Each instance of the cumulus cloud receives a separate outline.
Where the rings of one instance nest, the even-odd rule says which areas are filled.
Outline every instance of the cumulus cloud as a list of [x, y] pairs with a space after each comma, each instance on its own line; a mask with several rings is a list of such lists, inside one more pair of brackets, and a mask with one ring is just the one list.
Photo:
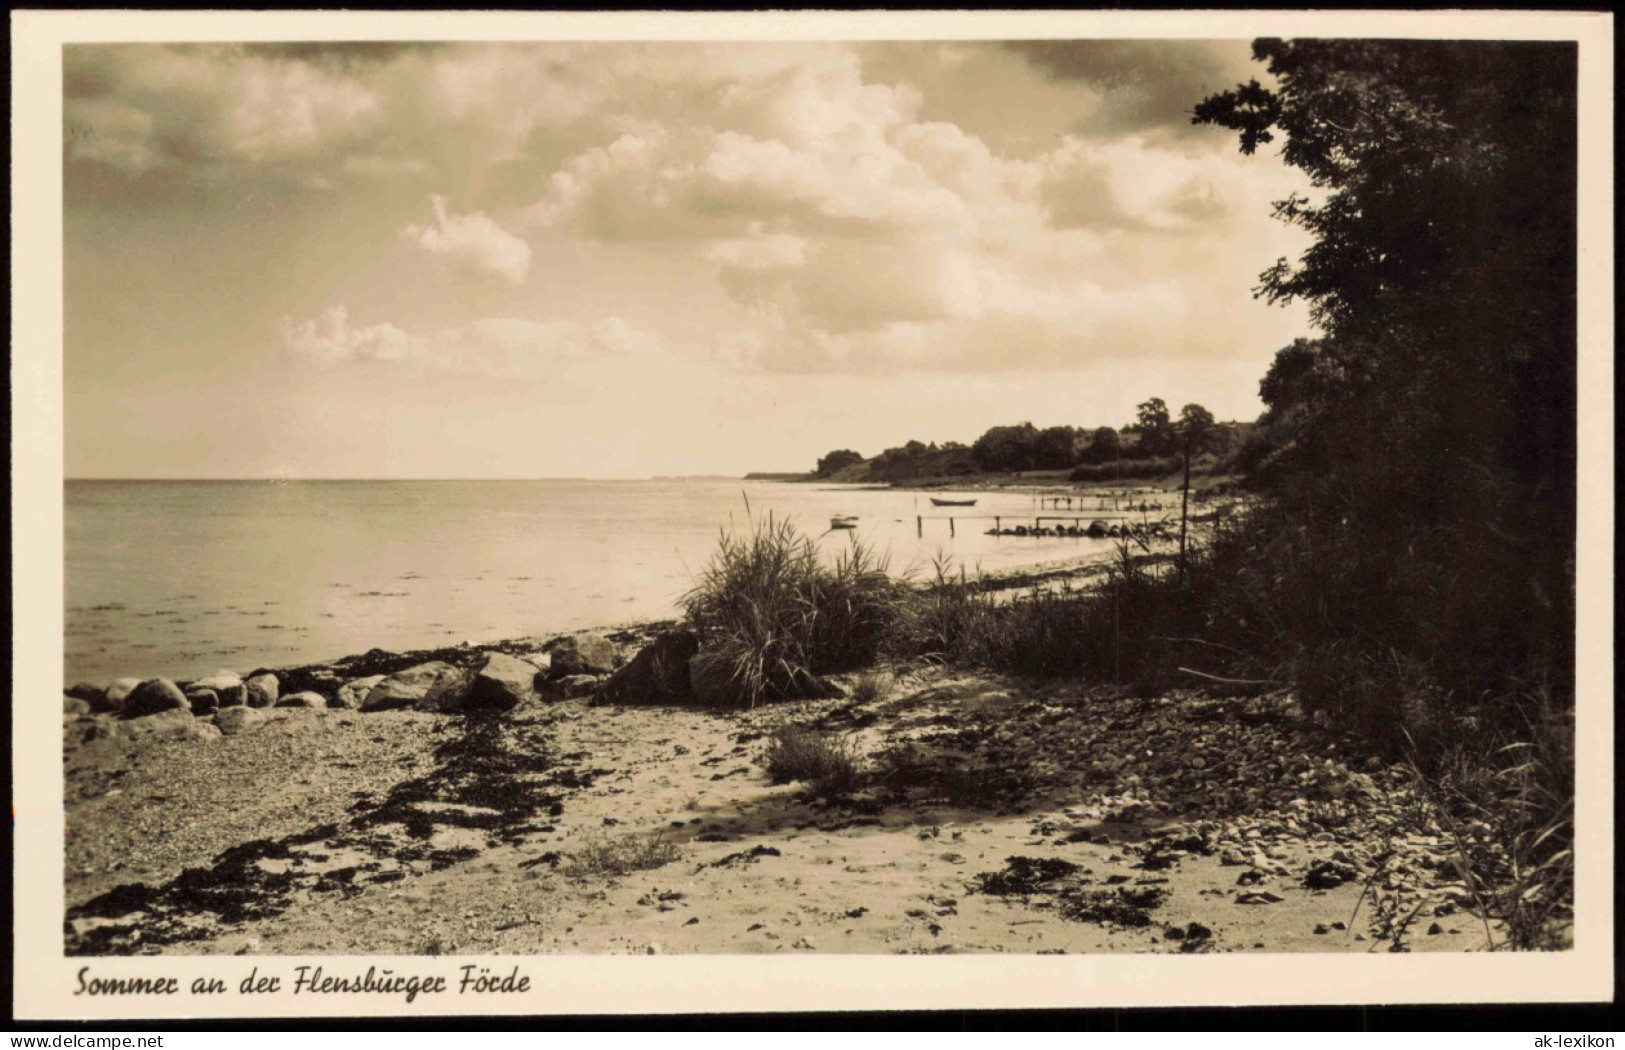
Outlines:
[[477, 275], [495, 278], [515, 286], [522, 285], [527, 277], [531, 262], [531, 248], [525, 240], [507, 231], [483, 213], [456, 215], [449, 212], [443, 197], [434, 194], [430, 199], [434, 215], [433, 223], [425, 225], [408, 225], [400, 231], [402, 238], [454, 267]]
[[276, 163], [304, 160], [360, 132], [381, 115], [385, 104], [376, 89], [345, 74], [301, 59], [274, 57], [228, 45], [75, 45], [64, 49], [66, 139], [70, 159], [93, 161], [137, 173], [154, 168], [194, 167], [234, 159], [249, 163]]
[[[1209, 354], [1239, 353], [1239, 337], [1199, 320], [1225, 294], [1244, 304], [1254, 275], [1287, 251], [1266, 232], [1268, 203], [1297, 188], [1287, 170], [1238, 154], [1227, 136], [1188, 126], [1188, 105], [1246, 72], [1246, 45], [1235, 42], [842, 43], [536, 43], [397, 47], [311, 45], [70, 47], [65, 55], [71, 189], [75, 164], [120, 172], [230, 172], [237, 181], [281, 171], [288, 185], [371, 195], [381, 210], [433, 187], [432, 217], [394, 212], [373, 224], [444, 264], [514, 290], [543, 272], [631, 317], [641, 282], [678, 268], [716, 301], [715, 319], [740, 329], [688, 340], [693, 349], [752, 370], [1001, 370], [1075, 363], [1079, 355], [1150, 354], [1171, 343]], [[558, 353], [607, 353], [626, 333], [476, 322], [412, 334], [384, 325], [353, 328], [341, 314], [290, 325], [289, 348], [312, 360], [397, 360], [428, 368]], [[473, 289], [446, 287], [426, 315], [455, 320], [468, 305], [446, 301]], [[682, 324], [649, 315], [639, 322], [669, 337]], [[377, 192], [409, 179], [409, 193]]]
[[332, 365], [348, 361], [396, 362], [405, 360], [417, 352], [413, 341], [404, 331], [388, 323], [355, 328], [350, 324], [347, 310], [340, 305], [325, 311], [319, 318], [296, 323], [291, 318], [283, 320], [282, 337], [284, 350], [294, 359], [319, 365]]
[[541, 321], [519, 318], [486, 318], [458, 325], [410, 333], [388, 323], [365, 326], [351, 325], [346, 308], [337, 305], [313, 320], [282, 322], [282, 349], [293, 360], [328, 368], [351, 363], [376, 363], [415, 372], [430, 371], [512, 377], [543, 378], [550, 369], [585, 362], [655, 357], [664, 349], [658, 339], [616, 316], [588, 324], [572, 321]]

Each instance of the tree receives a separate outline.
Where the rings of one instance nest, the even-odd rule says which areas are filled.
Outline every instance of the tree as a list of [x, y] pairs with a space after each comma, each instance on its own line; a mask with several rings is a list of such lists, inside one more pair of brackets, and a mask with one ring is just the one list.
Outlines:
[[[1365, 411], [1369, 425], [1456, 450], [1474, 461], [1446, 464], [1436, 481], [1490, 470], [1556, 498], [1541, 502], [1570, 506], [1573, 497], [1575, 348], [1576, 50], [1572, 44], [1260, 39], [1252, 49], [1279, 83], [1271, 90], [1253, 81], [1200, 102], [1192, 121], [1237, 130], [1243, 154], [1284, 135], [1281, 158], [1306, 172], [1324, 198], [1317, 204], [1297, 195], [1277, 203], [1277, 215], [1315, 238], [1296, 266], [1282, 259], [1262, 275], [1258, 293], [1274, 303], [1304, 298], [1329, 339], [1321, 349], [1322, 400]], [[1548, 525], [1566, 530], [1567, 518]]]
[[846, 449], [832, 451], [818, 460], [815, 472], [816, 477], [825, 478], [832, 476], [848, 466], [863, 462], [864, 457], [855, 451]]
[[1121, 440], [1116, 429], [1108, 426], [1102, 426], [1093, 431], [1088, 451], [1088, 459], [1096, 464], [1118, 459], [1121, 454]]
[[972, 453], [978, 465], [986, 471], [1016, 471], [1034, 469], [1037, 464], [1036, 448], [1038, 444], [1039, 432], [1029, 421], [1016, 426], [994, 426], [987, 431], [972, 445]]
[[1202, 434], [1212, 429], [1215, 425], [1215, 419], [1209, 410], [1198, 404], [1192, 403], [1184, 406], [1181, 412], [1178, 428], [1181, 434], [1190, 437]]
[[1271, 413], [1280, 413], [1293, 406], [1309, 400], [1311, 375], [1320, 356], [1321, 341], [1300, 338], [1278, 351], [1269, 369], [1260, 383], [1260, 397]]
[[1042, 469], [1057, 469], [1071, 467], [1076, 457], [1075, 447], [1078, 429], [1070, 426], [1056, 426], [1047, 428], [1040, 432], [1034, 449], [1034, 458], [1036, 466]]
[[1136, 422], [1130, 428], [1140, 435], [1139, 451], [1142, 456], [1153, 456], [1165, 454], [1173, 449], [1175, 442], [1167, 404], [1160, 398], [1152, 398], [1137, 406]]
[[1291, 416], [1294, 464], [1280, 473], [1276, 491], [1313, 535], [1316, 561], [1348, 567], [1328, 609], [1369, 602], [1368, 616], [1328, 620], [1334, 639], [1357, 636], [1373, 651], [1419, 657], [1458, 696], [1503, 696], [1534, 680], [1561, 691], [1572, 687], [1572, 573], [1576, 494], [1576, 333], [1577, 47], [1562, 43], [1260, 39], [1252, 49], [1274, 78], [1273, 88], [1251, 82], [1201, 101], [1192, 121], [1236, 130], [1245, 155], [1280, 138], [1280, 157], [1308, 174], [1317, 198], [1293, 196], [1276, 204], [1277, 217], [1310, 233], [1311, 245], [1295, 263], [1282, 259], [1262, 274], [1256, 294], [1272, 302], [1307, 301], [1324, 340], [1283, 350], [1261, 388], [1274, 416]]

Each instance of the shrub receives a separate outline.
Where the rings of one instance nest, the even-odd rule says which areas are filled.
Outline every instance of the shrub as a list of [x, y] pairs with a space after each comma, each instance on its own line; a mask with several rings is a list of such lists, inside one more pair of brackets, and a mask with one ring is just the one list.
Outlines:
[[856, 791], [864, 782], [855, 751], [849, 740], [820, 733], [798, 726], [783, 726], [773, 734], [762, 759], [771, 783], [808, 782], [814, 794], [820, 797], [838, 797]]
[[1069, 480], [1076, 482], [1112, 481], [1117, 479], [1159, 477], [1182, 470], [1183, 460], [1178, 455], [1132, 459], [1118, 459], [1100, 463], [1077, 465], [1070, 473]]
[[895, 685], [895, 680], [891, 675], [880, 672], [869, 672], [858, 677], [853, 683], [849, 697], [854, 703], [863, 704], [878, 702], [887, 699], [891, 694]]
[[604, 875], [623, 876], [635, 871], [657, 868], [679, 859], [680, 851], [675, 844], [665, 841], [660, 832], [649, 835], [635, 835], [614, 839], [605, 839], [591, 842], [576, 851], [566, 869], [567, 873], [576, 876]]
[[681, 602], [709, 660], [720, 669], [721, 691], [735, 702], [752, 706], [764, 700], [819, 693], [818, 676], [857, 668], [872, 662], [897, 610], [903, 587], [886, 574], [886, 562], [856, 540], [829, 565], [824, 563], [815, 543], [786, 522], [775, 523], [771, 517], [757, 523], [748, 537], [724, 532], [716, 556]]

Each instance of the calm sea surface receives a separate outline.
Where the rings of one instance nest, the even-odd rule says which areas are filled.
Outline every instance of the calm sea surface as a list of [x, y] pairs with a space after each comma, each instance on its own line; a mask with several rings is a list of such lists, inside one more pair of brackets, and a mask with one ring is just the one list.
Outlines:
[[[936, 509], [922, 493], [729, 480], [549, 481], [69, 481], [66, 485], [65, 680], [161, 675], [181, 679], [215, 671], [314, 662], [377, 647], [398, 650], [531, 635], [676, 615], [678, 600], [710, 558], [721, 528], [746, 526], [751, 513], [791, 519], [832, 554], [856, 536], [889, 556], [892, 572], [925, 571], [940, 553], [973, 572], [1111, 552], [1108, 539], [986, 537], [991, 521], [958, 521], [953, 539], [946, 520], [926, 520], [923, 539], [917, 538], [915, 516], [1035, 514], [1031, 495], [978, 493], [976, 508]], [[828, 532], [831, 516], [857, 515], [855, 531]]]

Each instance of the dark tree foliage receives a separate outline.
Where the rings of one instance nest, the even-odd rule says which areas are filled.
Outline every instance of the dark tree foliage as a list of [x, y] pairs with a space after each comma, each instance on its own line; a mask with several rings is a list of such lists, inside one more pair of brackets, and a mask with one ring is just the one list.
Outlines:
[[1086, 461], [1091, 464], [1098, 464], [1118, 459], [1123, 449], [1120, 436], [1115, 428], [1103, 426], [1094, 430], [1086, 454]]
[[1145, 457], [1160, 456], [1173, 451], [1177, 443], [1168, 407], [1162, 399], [1153, 397], [1137, 406], [1136, 422], [1127, 427], [1141, 438], [1135, 451], [1137, 455]]
[[1289, 345], [1279, 350], [1260, 384], [1260, 397], [1271, 413], [1279, 413], [1295, 405], [1308, 402], [1312, 395], [1310, 385], [1312, 372], [1321, 349], [1321, 341], [1299, 338]]
[[816, 476], [822, 478], [831, 476], [848, 466], [863, 462], [864, 457], [856, 451], [845, 449], [832, 451], [818, 460], [815, 472]]
[[1417, 655], [1451, 694], [1480, 700], [1538, 678], [1566, 690], [1572, 656], [1576, 406], [1576, 46], [1562, 43], [1262, 39], [1253, 45], [1277, 86], [1250, 83], [1200, 102], [1192, 121], [1236, 130], [1244, 154], [1279, 140], [1282, 159], [1308, 174], [1317, 192], [1277, 202], [1276, 216], [1311, 233], [1314, 243], [1295, 264], [1283, 259], [1263, 274], [1257, 294], [1275, 303], [1306, 299], [1325, 339], [1284, 348], [1262, 384], [1269, 425], [1292, 424], [1276, 486], [1327, 566], [1342, 555], [1350, 575], [1331, 615], [1366, 646]]

